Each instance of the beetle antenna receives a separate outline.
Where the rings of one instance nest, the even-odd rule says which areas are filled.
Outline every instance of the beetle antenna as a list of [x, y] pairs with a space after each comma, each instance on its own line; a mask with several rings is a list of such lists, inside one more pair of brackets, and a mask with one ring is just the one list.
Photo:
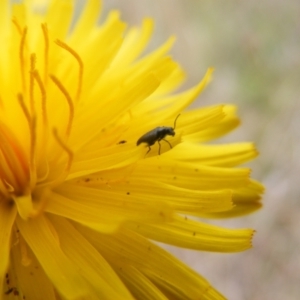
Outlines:
[[178, 118], [180, 115], [180, 113], [176, 118], [174, 122], [174, 125], [173, 129], [177, 128], [176, 127], [176, 122]]

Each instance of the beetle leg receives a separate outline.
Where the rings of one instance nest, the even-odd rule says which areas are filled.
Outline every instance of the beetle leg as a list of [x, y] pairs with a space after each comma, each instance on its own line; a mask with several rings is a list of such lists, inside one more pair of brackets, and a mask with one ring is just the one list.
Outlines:
[[159, 154], [160, 156], [161, 145], [158, 139], [159, 149]]
[[150, 151], [151, 151], [151, 148], [148, 144], [149, 149], [145, 155], [145, 158]]
[[164, 139], [163, 140], [168, 143], [171, 149], [172, 149], [172, 145], [169, 143], [170, 142]]

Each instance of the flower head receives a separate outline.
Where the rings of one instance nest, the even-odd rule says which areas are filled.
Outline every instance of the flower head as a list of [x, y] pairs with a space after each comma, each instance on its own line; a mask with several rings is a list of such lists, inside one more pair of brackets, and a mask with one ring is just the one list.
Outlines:
[[224, 105], [186, 110], [211, 79], [212, 68], [208, 70], [202, 81], [196, 86], [184, 92], [174, 93], [184, 78], [183, 70], [167, 54], [173, 42], [173, 37], [152, 53], [142, 56], [152, 31], [152, 20], [146, 19], [141, 28], [128, 28], [119, 18], [118, 12], [113, 11], [101, 26], [96, 25], [101, 2], [94, 0], [88, 1], [79, 19], [72, 29], [73, 0], [54, 0], [45, 6], [31, 1], [15, 4], [1, 2], [0, 17], [0, 232], [0, 284], [1, 300], [13, 294], [21, 299], [194, 299], [219, 299], [223, 298], [207, 281], [151, 241], [158, 241], [181, 247], [200, 250], [230, 252], [242, 251], [251, 247], [252, 229], [224, 229], [193, 220], [190, 216], [206, 218], [224, 218], [248, 213], [257, 209], [262, 186], [249, 178], [249, 169], [235, 167], [255, 157], [257, 152], [251, 143], [215, 145], [202, 144], [228, 132], [238, 125], [234, 106]]

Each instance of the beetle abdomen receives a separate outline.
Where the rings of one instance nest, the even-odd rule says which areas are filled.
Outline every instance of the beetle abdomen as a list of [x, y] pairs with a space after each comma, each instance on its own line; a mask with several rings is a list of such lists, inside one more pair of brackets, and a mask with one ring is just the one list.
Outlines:
[[159, 127], [156, 128], [148, 132], [139, 138], [137, 142], [137, 146], [138, 145], [142, 143], [145, 143], [149, 145], [150, 146], [154, 144], [157, 140], [157, 130]]

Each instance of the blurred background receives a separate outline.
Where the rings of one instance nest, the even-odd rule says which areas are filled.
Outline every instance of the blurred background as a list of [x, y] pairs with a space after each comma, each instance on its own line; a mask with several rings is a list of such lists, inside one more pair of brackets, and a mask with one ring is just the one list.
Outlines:
[[190, 87], [201, 79], [208, 67], [215, 67], [214, 80], [199, 98], [196, 105], [201, 106], [217, 103], [233, 103], [238, 106], [242, 124], [239, 128], [224, 139], [224, 141], [255, 141], [261, 154], [259, 158], [249, 164], [253, 171], [253, 177], [263, 182], [267, 189], [263, 200], [264, 208], [250, 216], [229, 220], [214, 222], [214, 224], [235, 228], [244, 227], [254, 228], [257, 232], [254, 239], [254, 248], [243, 253], [231, 254], [208, 253], [177, 249], [168, 247], [174, 254], [204, 276], [221, 292], [230, 300], [265, 300], [300, 299], [300, 157], [300, 0], [275, 1], [269, 0], [240, 1], [234, 0], [221, 1], [203, 0], [104, 0], [104, 17], [111, 8], [121, 10], [122, 19], [131, 25], [140, 25], [143, 18], [149, 16], [155, 19], [156, 27], [150, 48], [154, 49], [162, 43], [171, 35], [177, 35], [177, 41], [171, 53], [175, 60], [181, 63], [188, 76], [185, 87]]

